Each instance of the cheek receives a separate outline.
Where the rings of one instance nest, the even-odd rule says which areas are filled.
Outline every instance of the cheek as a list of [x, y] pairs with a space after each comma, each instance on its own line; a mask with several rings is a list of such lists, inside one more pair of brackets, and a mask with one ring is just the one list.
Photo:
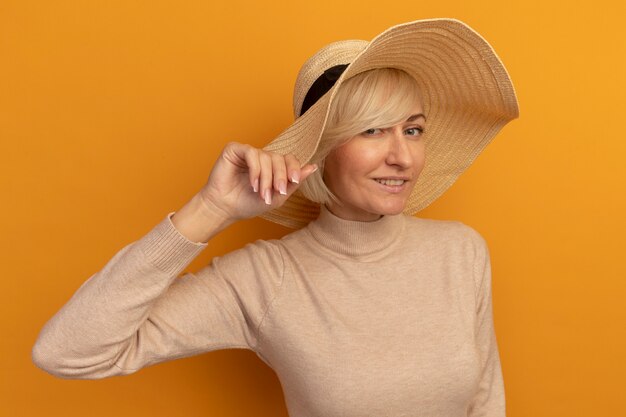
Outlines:
[[324, 178], [328, 177], [331, 178], [338, 178], [342, 164], [341, 159], [337, 153], [333, 152], [327, 156], [324, 162]]
[[414, 150], [413, 155], [413, 160], [415, 161], [415, 165], [421, 170], [425, 164], [426, 161], [425, 148], [423, 144], [422, 143], [419, 147]]
[[418, 161], [418, 165], [420, 166], [421, 169], [425, 164], [426, 158], [424, 153], [422, 153], [417, 157], [416, 161]]
[[347, 173], [352, 172], [358, 163], [360, 158], [353, 152], [349, 148], [344, 146], [336, 149], [327, 156], [325, 163], [325, 172], [336, 178], [343, 178]]
[[336, 151], [334, 151], [326, 157], [324, 163], [323, 180], [326, 185], [333, 193], [337, 193], [339, 186], [344, 175], [341, 171], [344, 165], [340, 156]]
[[354, 174], [358, 174], [359, 168], [362, 163], [362, 158], [346, 146], [334, 149], [326, 158], [325, 161], [323, 178], [325, 183], [330, 190], [337, 195], [344, 195], [350, 191], [353, 187]]
[[362, 175], [378, 167], [384, 160], [384, 156], [380, 149], [373, 146], [364, 146], [363, 144], [356, 142], [351, 142], [349, 145], [339, 149], [336, 156], [336, 160], [345, 171], [355, 174]]

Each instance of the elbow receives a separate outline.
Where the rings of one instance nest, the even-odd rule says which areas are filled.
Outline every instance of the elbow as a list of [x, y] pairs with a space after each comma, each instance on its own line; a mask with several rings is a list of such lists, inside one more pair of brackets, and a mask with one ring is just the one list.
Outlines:
[[35, 366], [44, 371], [55, 376], [63, 377], [60, 372], [61, 367], [55, 352], [40, 338], [37, 339], [31, 351], [31, 359]]
[[118, 375], [125, 375], [134, 372], [121, 369], [115, 365], [114, 361], [110, 359], [100, 358], [87, 358], [77, 357], [61, 349], [56, 349], [48, 344], [40, 338], [35, 343], [31, 351], [31, 358], [34, 365], [40, 369], [55, 377], [66, 379], [83, 379], [92, 380], [105, 378]]
[[32, 361], [35, 366], [53, 376], [66, 379], [75, 379], [80, 378], [80, 375], [68, 365], [69, 361], [64, 358], [63, 352], [53, 348], [40, 337], [35, 343], [31, 351], [31, 357]]

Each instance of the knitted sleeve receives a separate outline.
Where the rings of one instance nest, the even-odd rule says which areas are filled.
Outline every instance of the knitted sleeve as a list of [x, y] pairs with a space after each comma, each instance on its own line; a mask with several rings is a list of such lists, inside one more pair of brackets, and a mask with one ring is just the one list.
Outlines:
[[476, 312], [475, 331], [476, 343], [480, 360], [479, 383], [477, 392], [468, 409], [468, 417], [505, 417], [505, 395], [502, 372], [494, 326], [492, 310], [491, 271], [490, 256], [487, 244], [480, 234], [472, 229], [475, 251], [474, 274], [476, 281]]
[[83, 283], [71, 298], [43, 327], [32, 350], [32, 359], [38, 367], [57, 377], [77, 379], [98, 379], [112, 376], [129, 374], [152, 364], [220, 349], [233, 348], [256, 349], [257, 330], [267, 307], [273, 298], [282, 280], [283, 265], [280, 249], [270, 241], [258, 241], [221, 257], [214, 258], [211, 264], [194, 273], [178, 274], [209, 244], [192, 242], [178, 232], [171, 221], [172, 212], [142, 238], [124, 247], [100, 270]]

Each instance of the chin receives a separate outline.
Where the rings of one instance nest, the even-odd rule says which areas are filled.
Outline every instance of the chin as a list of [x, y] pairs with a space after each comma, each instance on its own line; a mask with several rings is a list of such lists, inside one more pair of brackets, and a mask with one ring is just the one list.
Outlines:
[[397, 215], [403, 213], [404, 209], [403, 207], [402, 209], [390, 210], [388, 210], [380, 214], [387, 215]]
[[404, 204], [400, 205], [394, 205], [389, 207], [385, 207], [380, 209], [377, 214], [386, 215], [396, 215], [402, 213], [406, 207], [406, 206], [407, 205]]

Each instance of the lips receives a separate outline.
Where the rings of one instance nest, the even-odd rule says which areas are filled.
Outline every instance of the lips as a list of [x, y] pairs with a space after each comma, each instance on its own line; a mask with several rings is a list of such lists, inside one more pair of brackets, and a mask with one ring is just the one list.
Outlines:
[[403, 179], [376, 179], [374, 180], [384, 185], [394, 186], [398, 186], [403, 184], [403, 183], [407, 181]]
[[378, 183], [378, 187], [386, 193], [395, 194], [401, 194], [408, 190], [408, 187], [411, 181], [407, 178], [399, 178], [373, 178]]

